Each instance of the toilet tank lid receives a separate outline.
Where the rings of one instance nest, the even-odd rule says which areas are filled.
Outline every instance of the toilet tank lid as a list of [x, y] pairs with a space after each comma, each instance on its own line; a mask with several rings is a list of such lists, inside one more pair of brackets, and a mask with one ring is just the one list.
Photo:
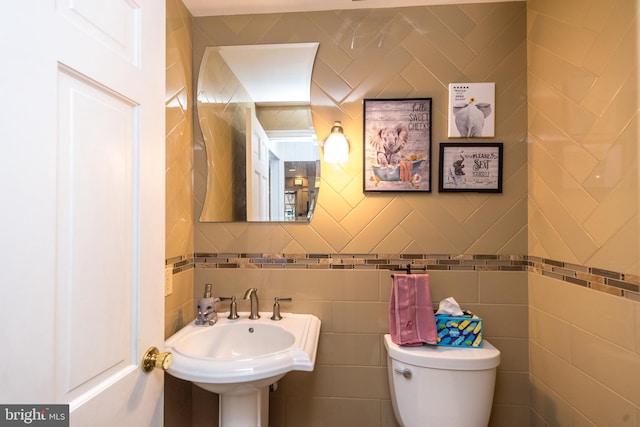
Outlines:
[[483, 340], [483, 348], [463, 348], [436, 346], [424, 346], [414, 347], [400, 346], [392, 342], [390, 334], [384, 335], [384, 343], [390, 358], [401, 362], [418, 366], [439, 369], [466, 370], [483, 370], [496, 368], [500, 362], [500, 351], [491, 344], [487, 340]]

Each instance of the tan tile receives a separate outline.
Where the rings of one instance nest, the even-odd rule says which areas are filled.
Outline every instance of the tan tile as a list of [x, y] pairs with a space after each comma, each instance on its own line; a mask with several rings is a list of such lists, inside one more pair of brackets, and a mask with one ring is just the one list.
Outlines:
[[479, 277], [477, 272], [449, 271], [430, 271], [429, 273], [432, 302], [435, 304], [444, 299], [452, 296], [460, 305], [479, 302], [479, 289], [478, 285]]
[[381, 416], [380, 427], [399, 427], [399, 424], [398, 424], [394, 414], [391, 400], [381, 400]]
[[509, 338], [523, 338], [528, 337], [528, 314], [526, 305], [506, 305], [470, 304], [465, 307], [470, 310], [483, 319], [483, 337], [490, 340], [494, 337]]
[[384, 238], [381, 241], [376, 247], [376, 251], [384, 253], [399, 253], [403, 251], [407, 246], [413, 242], [415, 238], [415, 234], [412, 232], [407, 232], [399, 226], [394, 231], [390, 233]]
[[[602, 61], [598, 66], [606, 65], [606, 67], [599, 76], [598, 80], [596, 81], [584, 100], [584, 106], [590, 111], [598, 116], [602, 115], [604, 111], [608, 108], [620, 89], [621, 84], [628, 78], [633, 65], [628, 62], [632, 60], [628, 53], [630, 49], [623, 45], [615, 50], [615, 55], [611, 62]], [[629, 37], [635, 37], [632, 32]]]
[[[414, 242], [407, 247], [406, 251], [429, 253], [444, 251], [445, 253], [456, 252], [455, 247], [450, 234], [445, 233], [442, 229], [432, 222], [432, 217], [421, 214], [418, 210], [413, 212], [404, 219], [399, 227], [406, 233], [413, 236]], [[453, 233], [453, 240], [457, 240], [456, 236], [459, 232], [457, 231]], [[410, 248], [415, 245], [416, 249]]]
[[574, 410], [572, 413], [571, 426], [574, 427], [597, 427], [597, 425], [596, 424], [592, 422], [582, 414], [579, 412]]
[[343, 249], [345, 253], [364, 253], [368, 252], [369, 248], [374, 248], [381, 243], [381, 241], [399, 225], [403, 218], [407, 216], [411, 211], [411, 207], [404, 201], [399, 199], [395, 199], [384, 208], [363, 230], [359, 235], [354, 237]]
[[[479, 28], [486, 31], [476, 34], [470, 34], [468, 40], [473, 49], [477, 49], [477, 43], [487, 43], [478, 50], [481, 54], [474, 57], [472, 61], [463, 69], [465, 73], [475, 81], [488, 81], [487, 76], [491, 76], [496, 68], [496, 64], [503, 59], [506, 52], [510, 53], [518, 49], [526, 44], [526, 35], [525, 31], [526, 13], [518, 3], [510, 3], [510, 10], [502, 9], [498, 10], [485, 22]], [[496, 27], [496, 22], [501, 22], [501, 31], [495, 35]], [[486, 36], [492, 37], [491, 32], [495, 34], [491, 39], [482, 39]]]
[[590, 174], [597, 165], [597, 160], [585, 148], [572, 139], [565, 135], [558, 123], [554, 123], [543, 115], [537, 115], [529, 122], [529, 132], [534, 135], [537, 139], [553, 142], [544, 144], [530, 144], [529, 161], [533, 167], [541, 173], [545, 174], [549, 172], [557, 175], [559, 173], [546, 166], [548, 164], [544, 159], [550, 157], [553, 161], [561, 164], [563, 169], [567, 171], [576, 181], [581, 182]]
[[389, 392], [387, 367], [357, 367], [335, 366], [333, 369], [333, 395], [337, 397], [350, 398], [389, 399]]
[[380, 401], [371, 399], [346, 399], [324, 398], [299, 398], [291, 397], [286, 400], [286, 425], [291, 426], [320, 427], [330, 426], [335, 427], [350, 427], [357, 426], [380, 427]]
[[597, 75], [584, 69], [580, 64], [570, 63], [564, 56], [558, 56], [550, 51], [534, 44], [530, 44], [529, 55], [529, 69], [539, 77], [543, 79], [570, 99], [575, 102], [580, 102], [587, 97], [592, 86], [598, 79]]
[[[640, 407], [640, 397], [639, 388], [636, 382], [629, 379], [640, 377], [640, 355], [601, 339], [580, 329], [572, 328], [571, 333], [571, 359], [572, 365], [589, 375], [609, 388], [635, 404]], [[629, 332], [628, 340], [632, 341], [636, 338]]]
[[573, 102], [568, 102], [565, 96], [554, 88], [549, 84], [541, 79], [537, 79], [529, 93], [529, 107], [541, 111], [569, 136], [575, 139], [580, 140], [588, 133], [596, 119], [594, 115]]
[[539, 179], [536, 179], [531, 189], [530, 194], [539, 209], [549, 223], [553, 224], [553, 228], [563, 242], [570, 245], [571, 250], [575, 253], [578, 259], [585, 259], [592, 254], [597, 249], [598, 245], [596, 241], [583, 231], [582, 227], [572, 217], [571, 212], [564, 204], [552, 186]]
[[[597, 37], [585, 61], [585, 66], [592, 69], [599, 71], [609, 63], [618, 63], [611, 57], [616, 55], [615, 48], [621, 45], [621, 40], [625, 37], [633, 36], [637, 38], [636, 28], [630, 24], [633, 17], [637, 15], [637, 5], [627, 2], [617, 3], [601, 2], [599, 6], [600, 10], [594, 11], [600, 14], [598, 21], [602, 28], [598, 28]], [[629, 56], [627, 60], [631, 60]]]
[[[605, 265], [613, 271], [628, 272], [638, 271], [638, 263], [640, 259], [637, 241], [639, 223], [637, 214], [624, 225], [603, 245], [599, 249], [589, 260], [589, 265]], [[605, 291], [612, 293], [615, 289], [610, 288]], [[619, 295], [619, 288], [616, 294]], [[595, 285], [593, 289], [598, 289]]]
[[[198, 54], [204, 44], [232, 44], [238, 40], [268, 42], [288, 41], [292, 31], [301, 39], [310, 38], [320, 40], [320, 48], [315, 65], [312, 88], [314, 122], [329, 125], [340, 111], [349, 116], [348, 132], [353, 139], [353, 158], [346, 166], [335, 170], [324, 165], [318, 212], [309, 227], [283, 227], [284, 235], [276, 224], [267, 227], [275, 229], [273, 239], [261, 231], [262, 225], [251, 224], [251, 232], [236, 232], [238, 226], [225, 224], [197, 224], [196, 239], [205, 247], [215, 247], [221, 251], [262, 251], [266, 249], [301, 248], [310, 252], [351, 252], [394, 251], [402, 245], [427, 251], [462, 252], [477, 240], [488, 236], [470, 235], [460, 226], [472, 205], [461, 211], [446, 208], [446, 198], [433, 197], [416, 200], [406, 213], [384, 206], [390, 201], [404, 201], [409, 198], [394, 196], [364, 197], [361, 190], [361, 99], [375, 93], [388, 93], [398, 87], [405, 92], [402, 96], [432, 93], [436, 100], [434, 111], [434, 141], [438, 140], [446, 126], [446, 89], [440, 84], [454, 76], [474, 74], [499, 76], [498, 82], [503, 86], [511, 85], [514, 79], [522, 82], [526, 66], [523, 46], [524, 30], [519, 22], [524, 16], [525, 4], [506, 4], [497, 5], [443, 6], [438, 9], [439, 19], [427, 8], [413, 8], [409, 11], [390, 9], [370, 11], [366, 10], [296, 14], [195, 18], [194, 23], [194, 65], [198, 66]], [[518, 247], [514, 239], [524, 248], [526, 236], [510, 220], [508, 232], [514, 233], [509, 240], [501, 236], [502, 246]], [[510, 114], [505, 129], [522, 134], [527, 116]], [[524, 98], [511, 96], [508, 110], [524, 111]], [[401, 232], [392, 225], [398, 215], [410, 218], [400, 224]], [[372, 48], [350, 47], [351, 40], [362, 41]], [[474, 58], [478, 66], [464, 72], [462, 68]], [[385, 26], [384, 37], [370, 29], [378, 28], [382, 21]], [[420, 227], [418, 236], [413, 225], [428, 221], [428, 226]], [[436, 27], [440, 37], [424, 37]], [[476, 247], [493, 247], [499, 243], [495, 239], [489, 244]], [[509, 185], [520, 188], [525, 184], [520, 180]], [[390, 218], [375, 221], [388, 210]], [[377, 41], [382, 41], [385, 49], [377, 49]], [[353, 34], [353, 25], [360, 31]], [[505, 205], [495, 209], [510, 209]], [[274, 25], [276, 19], [283, 25]]]
[[457, 37], [461, 39], [463, 38], [472, 31], [476, 24], [470, 16], [466, 13], [462, 7], [435, 7], [431, 9], [434, 15], [448, 27]]
[[194, 276], [193, 269], [185, 271], [176, 274], [172, 274], [173, 286], [173, 290], [172, 294], [165, 297], [165, 311], [167, 312], [175, 310], [186, 303], [190, 302], [194, 299], [193, 290]]
[[489, 423], [489, 427], [505, 427], [524, 426], [528, 426], [529, 424], [530, 409], [526, 406], [518, 405], [503, 405], [497, 404], [493, 406]]
[[317, 359], [317, 363], [331, 365], [348, 365], [371, 366], [380, 366], [382, 358], [381, 355], [380, 334], [332, 334], [321, 334], [318, 348]]
[[[529, 303], [538, 309], [607, 340], [630, 350], [634, 350], [634, 343], [629, 341], [628, 326], [634, 322], [634, 303], [629, 300], [578, 286], [554, 279], [533, 274], [529, 277], [533, 296]], [[566, 303], [571, 300], [571, 304]]]
[[634, 426], [636, 422], [636, 408], [630, 403], [603, 385], [576, 368], [572, 366], [533, 343], [531, 350], [531, 374], [560, 396], [597, 425]]
[[[562, 239], [555, 230], [551, 222], [547, 219], [542, 211], [538, 209], [536, 205], [530, 201], [529, 220], [529, 228], [533, 234], [529, 238], [530, 245], [529, 248], [529, 255], [545, 257], [550, 257], [553, 253], [553, 259], [560, 259], [577, 264], [581, 262], [572, 251], [567, 242]], [[537, 242], [537, 246], [533, 246], [533, 241]]]
[[483, 229], [488, 238], [478, 238], [470, 245], [469, 250], [472, 253], [478, 253], [482, 254], [493, 253], [501, 253], [504, 245], [508, 244], [519, 231], [526, 228], [526, 223], [527, 201], [525, 197], [520, 197], [519, 200], [509, 204], [510, 208], [490, 225]]
[[165, 318], [165, 338], [167, 338], [180, 330], [190, 322], [195, 319], [195, 302], [191, 300], [170, 313], [167, 314]]
[[[551, 151], [547, 151], [547, 145], [544, 149], [539, 145], [532, 146], [530, 161], [535, 165], [537, 174], [541, 177], [545, 184], [553, 191], [555, 196], [562, 201], [562, 207], [580, 223], [584, 222], [598, 207], [598, 202], [581, 184], [571, 173], [581, 173], [580, 167], [596, 167], [596, 161], [588, 151], [581, 147], [568, 141], [564, 143], [559, 140], [557, 144], [549, 144]], [[575, 165], [576, 159], [586, 162], [581, 166]]]
[[[287, 272], [279, 276], [283, 284], [283, 290], [287, 295], [281, 296], [298, 296], [297, 300], [356, 301], [378, 301], [378, 289], [377, 284], [378, 272], [374, 270], [369, 271], [361, 270], [325, 270], [319, 271], [305, 270], [294, 273]], [[290, 277], [293, 273], [296, 277]]]
[[638, 185], [636, 177], [620, 177], [619, 181], [612, 178], [611, 183], [612, 188], [608, 193], [606, 197], [583, 224], [585, 231], [592, 235], [597, 242], [602, 245], [609, 239], [633, 217], [638, 212], [634, 198], [638, 192]]
[[333, 328], [334, 332], [362, 333], [388, 333], [389, 323], [389, 312], [388, 303], [348, 302], [333, 302]]
[[314, 396], [324, 396], [328, 397], [333, 396], [333, 367], [320, 364], [316, 364], [314, 371], [310, 372], [293, 371], [284, 376], [279, 382], [278, 392], [287, 397], [298, 397], [303, 396], [307, 397]]
[[540, 421], [532, 424], [541, 427], [551, 425], [560, 426], [571, 425], [571, 420], [573, 411], [570, 405], [559, 395], [552, 390], [542, 382], [532, 375], [530, 379], [530, 386], [531, 400], [530, 405], [533, 413], [537, 415], [536, 419]]
[[[464, 37], [474, 51], [480, 51], [490, 46], [501, 36], [524, 39], [524, 34], [523, 32], [524, 26], [521, 27], [522, 32], [512, 29], [504, 30], [512, 26], [512, 22], [519, 21], [526, 17], [525, 9], [522, 4], [512, 3], [503, 7], [492, 9], [475, 8], [470, 5], [461, 6], [468, 14], [475, 15], [478, 25]], [[499, 30], [498, 25], [502, 27]]]
[[501, 352], [500, 359], [499, 371], [528, 372], [529, 354], [528, 356], [529, 340], [526, 338], [502, 338], [492, 337], [489, 342], [497, 348]]
[[620, 89], [611, 100], [595, 122], [582, 142], [598, 159], [604, 158], [607, 152], [607, 149], [613, 145], [619, 135], [633, 117], [629, 110], [633, 111], [635, 105], [637, 105], [637, 100], [633, 94], [633, 91], [637, 91], [638, 83], [636, 75], [631, 75], [620, 81]]
[[527, 372], [508, 372], [502, 371], [497, 373], [496, 378], [496, 383], [494, 393], [494, 404], [513, 405], [519, 405], [528, 406], [530, 398], [529, 387], [529, 376]]
[[524, 272], [479, 272], [479, 302], [484, 303], [491, 303], [495, 304], [499, 303], [510, 304], [527, 304], [527, 279], [528, 273]]
[[530, 340], [538, 345], [555, 354], [564, 360], [571, 361], [571, 328], [570, 324], [556, 317], [550, 315], [533, 307], [530, 307], [529, 324], [529, 332]]
[[590, 48], [596, 39], [597, 34], [593, 32], [547, 16], [539, 15], [529, 32], [528, 37], [531, 42], [539, 45], [549, 50], [555, 54], [573, 64], [581, 65], [587, 55]]

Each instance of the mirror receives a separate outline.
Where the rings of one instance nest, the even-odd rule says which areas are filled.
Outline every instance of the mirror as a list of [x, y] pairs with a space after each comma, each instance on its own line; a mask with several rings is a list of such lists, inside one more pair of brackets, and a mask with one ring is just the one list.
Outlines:
[[199, 72], [197, 86], [197, 113], [204, 140], [207, 160], [206, 194], [200, 218], [200, 222], [265, 221], [308, 222], [312, 217], [318, 195], [320, 179], [320, 152], [312, 121], [310, 105], [311, 75], [319, 43], [278, 44], [207, 47], [204, 53]]

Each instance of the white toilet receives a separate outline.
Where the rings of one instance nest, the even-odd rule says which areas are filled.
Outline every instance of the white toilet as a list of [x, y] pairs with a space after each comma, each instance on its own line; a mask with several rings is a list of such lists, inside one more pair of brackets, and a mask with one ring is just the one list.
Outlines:
[[384, 341], [388, 356], [387, 361], [391, 398], [396, 419], [402, 427], [486, 427], [489, 421], [492, 404], [497, 366], [500, 362], [500, 351], [483, 339], [483, 348], [462, 348], [435, 346], [407, 347], [393, 343], [390, 334], [385, 334]]

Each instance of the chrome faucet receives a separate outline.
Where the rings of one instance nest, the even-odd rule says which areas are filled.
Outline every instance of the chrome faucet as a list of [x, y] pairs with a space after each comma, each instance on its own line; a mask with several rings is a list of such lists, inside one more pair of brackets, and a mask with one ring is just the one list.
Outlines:
[[256, 288], [249, 288], [245, 293], [243, 299], [245, 300], [250, 299], [251, 303], [251, 306], [249, 319], [254, 320], [260, 318], [259, 312], [259, 308], [258, 297]]

